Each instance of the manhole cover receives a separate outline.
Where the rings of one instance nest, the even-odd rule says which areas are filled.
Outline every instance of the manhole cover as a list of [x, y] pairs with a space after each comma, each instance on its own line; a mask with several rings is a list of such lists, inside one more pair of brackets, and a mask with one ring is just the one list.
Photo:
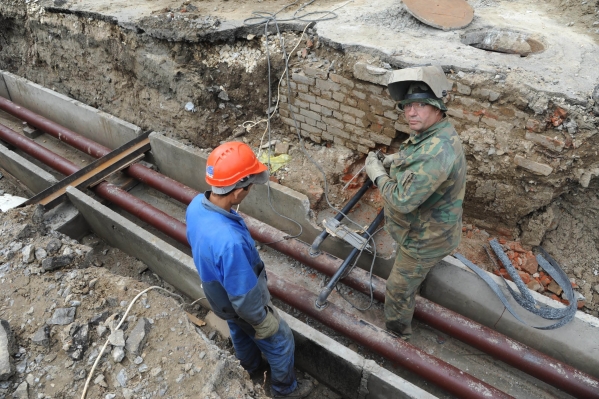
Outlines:
[[474, 10], [465, 0], [431, 0], [427, 1], [419, 0], [402, 0], [410, 14], [422, 22], [433, 27], [444, 30], [452, 30], [464, 28], [471, 23], [474, 15]]

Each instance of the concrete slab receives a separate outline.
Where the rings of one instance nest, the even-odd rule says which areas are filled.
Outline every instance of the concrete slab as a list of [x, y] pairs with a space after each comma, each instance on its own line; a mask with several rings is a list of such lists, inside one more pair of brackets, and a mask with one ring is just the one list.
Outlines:
[[[422, 296], [491, 328], [591, 375], [599, 378], [599, 348], [597, 344], [599, 336], [599, 319], [579, 311], [569, 324], [554, 330], [540, 330], [522, 324], [509, 313], [488, 286], [464, 265], [453, 257], [447, 257], [435, 266], [428, 275], [421, 289]], [[547, 325], [552, 323], [530, 313], [521, 308], [506, 291], [508, 298], [520, 317], [532, 326]], [[563, 305], [535, 292], [529, 291], [538, 302], [555, 307], [563, 307]], [[499, 277], [489, 273], [499, 285], [503, 285]], [[517, 290], [516, 285], [510, 282], [513, 289]]]
[[136, 257], [148, 265], [151, 270], [167, 282], [176, 287], [191, 298], [199, 298], [205, 296], [201, 287], [201, 282], [194, 264], [192, 258], [136, 225], [77, 189], [69, 187], [66, 192], [70, 200], [81, 213], [93, 231], [110, 245], [120, 249], [132, 256]]
[[107, 147], [114, 149], [136, 137], [141, 134], [141, 128], [75, 100], [6, 71], [0, 71], [0, 75], [6, 86], [7, 96], [3, 96], [18, 104], [23, 106], [34, 112], [59, 123], [66, 127]]
[[0, 96], [7, 98], [12, 101], [8, 91], [8, 89], [4, 80], [4, 76], [0, 74]]
[[4, 145], [0, 144], [0, 166], [16, 178], [36, 194], [57, 183], [58, 181], [55, 177], [23, 157], [5, 147]]

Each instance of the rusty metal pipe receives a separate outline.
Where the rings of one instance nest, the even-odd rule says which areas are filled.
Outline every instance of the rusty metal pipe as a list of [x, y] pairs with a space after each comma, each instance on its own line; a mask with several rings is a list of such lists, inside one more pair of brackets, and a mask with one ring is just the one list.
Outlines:
[[317, 310], [313, 305], [318, 296], [305, 289], [280, 278], [269, 271], [268, 288], [271, 293], [293, 307], [364, 346], [437, 385], [460, 398], [511, 398], [511, 396], [472, 376], [447, 363], [428, 354], [383, 330], [346, 312], [338, 306], [331, 304], [324, 310]]
[[14, 103], [7, 99], [0, 96], [0, 109], [24, 121], [40, 130], [45, 132], [74, 147], [96, 158], [99, 158], [109, 153], [110, 149], [101, 145], [46, 118]]
[[13, 146], [19, 149], [66, 176], [76, 172], [80, 169], [77, 165], [40, 145], [28, 138], [1, 124], [0, 125], [0, 139]]
[[[417, 297], [415, 317], [430, 325], [471, 345], [480, 350], [491, 354], [503, 361], [526, 372], [535, 377], [569, 393], [580, 397], [599, 398], [599, 383], [595, 378], [511, 339], [487, 327], [481, 325], [421, 297]], [[324, 253], [312, 258], [309, 253], [310, 246], [298, 240], [284, 240], [285, 234], [276, 229], [248, 216], [243, 216], [253, 237], [260, 242], [269, 242], [271, 247], [295, 259], [304, 264], [330, 276], [336, 272], [343, 260]], [[82, 146], [77, 148], [83, 151], [87, 148], [93, 148], [91, 155], [103, 156], [111, 150], [87, 139], [83, 140], [74, 139], [81, 136], [71, 131], [65, 132], [63, 127], [12, 103], [0, 97], [0, 108], [11, 113], [6, 107], [14, 110], [14, 115], [45, 131], [59, 132], [56, 137], [66, 142], [63, 138], [71, 137], [69, 144]], [[176, 199], [184, 204], [188, 204], [199, 192], [174, 180], [141, 165], [135, 164], [127, 169], [129, 175]], [[370, 287], [368, 274], [361, 269], [355, 269], [341, 281], [345, 284], [368, 295]], [[49, 152], [43, 162], [51, 166], [61, 159], [68, 164], [71, 163], [11, 130], [9, 136], [18, 135], [13, 139], [29, 141]], [[376, 276], [372, 276], [374, 298], [384, 303], [385, 281]], [[163, 225], [170, 229], [174, 229], [173, 234], [176, 240], [187, 245], [184, 229], [165, 220]], [[143, 209], [143, 214], [155, 212], [142, 206], [133, 211], [133, 215]], [[73, 164], [62, 167], [66, 174], [74, 173]], [[115, 201], [128, 194], [124, 192], [114, 196]], [[33, 122], [34, 117], [42, 118], [43, 124]], [[517, 344], [518, 351], [512, 349], [513, 344]], [[26, 151], [14, 142], [11, 144]], [[41, 160], [37, 155], [27, 152], [31, 155]]]

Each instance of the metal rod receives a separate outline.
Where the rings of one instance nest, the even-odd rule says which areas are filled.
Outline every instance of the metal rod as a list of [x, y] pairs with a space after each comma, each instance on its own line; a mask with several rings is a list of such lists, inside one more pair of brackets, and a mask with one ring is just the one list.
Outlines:
[[[599, 382], [596, 378], [527, 346], [491, 329], [417, 295], [416, 302], [415, 317], [447, 334], [451, 335], [484, 352], [489, 353], [501, 360], [555, 387], [578, 397], [599, 398]], [[309, 255], [310, 245], [295, 239], [285, 240], [285, 233], [246, 215], [242, 214], [253, 238], [261, 242], [270, 242], [269, 246], [290, 257], [329, 276], [334, 274], [339, 268], [343, 261], [331, 255], [323, 253], [315, 257]], [[76, 165], [6, 127], [0, 126], [0, 138], [66, 175], [74, 173]], [[136, 169], [131, 176], [172, 197], [185, 204], [189, 204], [194, 197], [200, 193], [191, 188], [139, 164], [134, 164], [128, 170]], [[368, 295], [370, 288], [370, 275], [365, 271], [356, 267], [340, 281], [349, 286]], [[384, 302], [385, 294], [385, 281], [377, 276], [372, 276], [372, 286], [375, 299]], [[182, 242], [183, 223], [177, 221], [171, 226], [178, 226], [179, 234], [178, 242]], [[148, 208], [146, 213], [153, 214], [155, 210]], [[315, 309], [310, 305], [311, 311]]]
[[[366, 192], [373, 184], [373, 183], [368, 177], [361, 187], [354, 195], [334, 218], [338, 221], [342, 221], [352, 208], [353, 208]], [[327, 238], [329, 234], [325, 228], [316, 238], [313, 242], [311, 248], [310, 254], [315, 257], [319, 252], [319, 248], [323, 241]]]
[[[318, 309], [321, 309], [327, 305], [327, 299], [330, 294], [342, 276], [360, 251], [358, 249], [354, 248], [335, 273], [331, 278], [327, 284], [321, 291], [315, 304]], [[367, 239], [371, 236], [382, 221], [384, 217], [384, 210], [381, 210], [376, 217], [367, 230], [362, 236]]]

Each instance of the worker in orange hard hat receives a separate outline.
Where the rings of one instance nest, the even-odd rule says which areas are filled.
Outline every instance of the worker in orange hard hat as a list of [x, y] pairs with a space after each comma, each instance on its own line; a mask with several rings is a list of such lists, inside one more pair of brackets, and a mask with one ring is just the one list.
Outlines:
[[271, 370], [271, 391], [275, 398], [304, 398], [314, 389], [310, 380], [297, 381], [294, 369], [294, 353], [295, 347], [293, 335], [287, 323], [280, 317], [271, 303], [266, 280], [266, 270], [244, 221], [232, 207], [241, 203], [247, 196], [252, 185], [266, 183], [269, 177], [267, 167], [258, 160], [250, 147], [242, 142], [228, 142], [217, 147], [208, 157], [206, 168], [206, 182], [211, 186], [211, 190], [197, 196], [190, 204], [186, 212], [187, 234], [196, 267], [201, 278], [205, 295], [215, 314], [227, 321], [237, 358], [250, 375], [256, 375], [268, 364]]

